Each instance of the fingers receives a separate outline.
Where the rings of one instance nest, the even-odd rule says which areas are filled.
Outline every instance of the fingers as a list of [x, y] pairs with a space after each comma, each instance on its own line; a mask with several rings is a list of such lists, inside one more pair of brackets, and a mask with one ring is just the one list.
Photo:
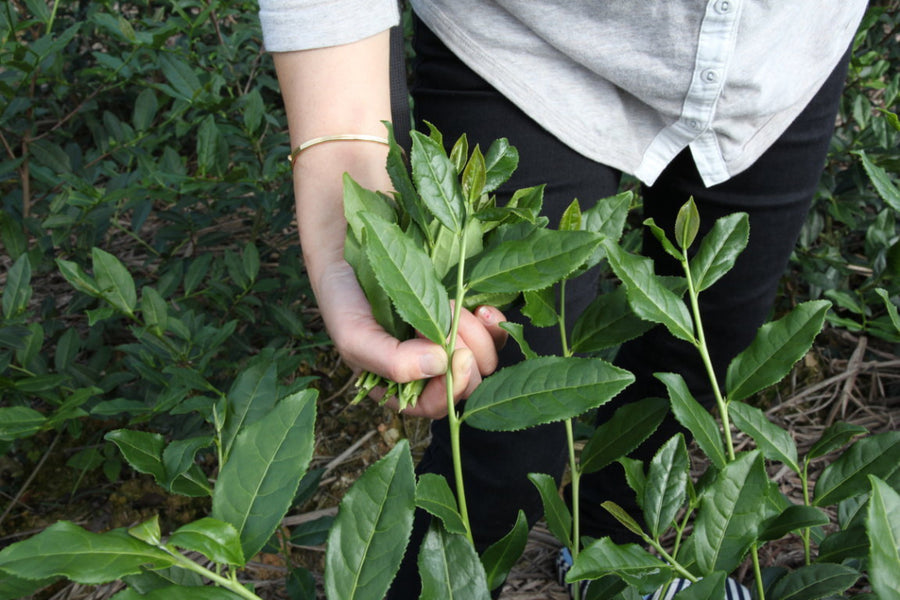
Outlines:
[[[427, 383], [415, 406], [409, 407], [403, 410], [403, 414], [420, 417], [438, 419], [448, 416], [446, 374], [433, 378]], [[455, 402], [470, 395], [482, 380], [473, 352], [465, 347], [461, 347], [454, 352], [452, 362], [453, 396]], [[396, 398], [392, 398], [387, 401], [386, 405], [396, 410], [398, 406]]]
[[345, 264], [333, 266], [318, 282], [317, 296], [321, 312], [330, 336], [342, 357], [354, 368], [374, 372], [399, 382], [429, 378], [447, 372], [447, 355], [441, 347], [425, 339], [414, 339], [402, 342], [391, 336], [377, 323], [351, 269]]

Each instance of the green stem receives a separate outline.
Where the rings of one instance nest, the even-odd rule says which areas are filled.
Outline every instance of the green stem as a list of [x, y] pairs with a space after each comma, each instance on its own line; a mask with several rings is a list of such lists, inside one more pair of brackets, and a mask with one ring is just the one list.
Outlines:
[[[580, 542], [580, 522], [579, 518], [580, 508], [580, 478], [581, 474], [576, 460], [572, 419], [570, 418], [565, 420], [571, 475], [571, 489], [573, 521], [572, 538], [572, 545], [571, 552], [573, 561], [577, 560], [579, 554]], [[581, 586], [577, 583], [572, 588], [573, 600], [580, 600]]]
[[446, 346], [448, 361], [446, 376], [446, 395], [448, 411], [448, 420], [451, 443], [451, 449], [459, 512], [465, 527], [468, 540], [474, 545], [474, 541], [469, 520], [467, 505], [464, 488], [460, 443], [460, 429], [461, 423], [459, 415], [456, 410], [453, 391], [453, 380], [452, 365], [460, 319], [466, 291], [463, 278], [465, 265], [466, 249], [466, 237], [462, 231], [459, 235], [459, 260], [457, 266], [457, 275], [456, 296], [454, 300], [454, 311], [451, 323], [451, 330]]
[[688, 525], [690, 517], [693, 512], [693, 504], [691, 504], [685, 512], [684, 517], [680, 526], [676, 528], [676, 537], [673, 546], [672, 556], [677, 556], [684, 533]]
[[235, 579], [229, 579], [218, 574], [198, 564], [177, 552], [172, 552], [164, 547], [160, 547], [175, 558], [176, 565], [199, 574], [220, 586], [248, 600], [261, 600], [259, 596], [248, 590]]
[[757, 543], [754, 543], [751, 548], [751, 554], [754, 570], [755, 579], [757, 587], [757, 600], [765, 600], [765, 592], [758, 553]]
[[680, 564], [673, 556], [669, 554], [661, 544], [657, 541], [644, 534], [643, 537], [646, 543], [653, 547], [668, 564], [682, 577], [694, 583], [699, 582], [699, 578], [693, 574]]
[[693, 282], [688, 262], [686, 258], [682, 263], [688, 285], [688, 290], [696, 333], [695, 346], [700, 353], [711, 384], [718, 409], [720, 413], [725, 441], [729, 459], [732, 461], [736, 459], [730, 428], [727, 403], [721, 392], [706, 342], [705, 335], [700, 313], [698, 295]]
[[[581, 474], [576, 457], [574, 439], [573, 422], [570, 418], [565, 420], [571, 479], [572, 515], [573, 519], [572, 532], [572, 544], [571, 553], [574, 562], [578, 557], [580, 546], [580, 480]], [[564, 358], [572, 355], [567, 339], [565, 302], [566, 296], [566, 279], [560, 281], [559, 290], [559, 316], [558, 320], [562, 352]], [[580, 600], [581, 586], [577, 584], [572, 587], [573, 599]]]
[[565, 306], [566, 298], [566, 281], [565, 279], [560, 282], [559, 301], [559, 325], [562, 351], [563, 357], [570, 357], [572, 353], [568, 345], [566, 326], [566, 310]]
[[48, 20], [45, 33], [49, 34], [52, 30], [59, 4], [59, 0], [55, 0], [53, 4], [50, 16]]
[[[808, 471], [809, 461], [805, 459], [801, 479], [801, 484], [805, 506], [810, 506], [810, 501], [808, 485]], [[804, 547], [805, 565], [811, 565], [811, 558], [810, 539], [811, 529], [807, 527], [802, 530], [802, 538]]]

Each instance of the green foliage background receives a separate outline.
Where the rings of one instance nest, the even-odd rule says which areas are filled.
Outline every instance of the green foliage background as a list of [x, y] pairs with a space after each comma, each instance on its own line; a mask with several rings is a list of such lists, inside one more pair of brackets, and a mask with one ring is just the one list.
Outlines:
[[[31, 290], [16, 270], [25, 302], [7, 301], [0, 327], [0, 395], [3, 407], [27, 406], [51, 417], [39, 429], [68, 428], [77, 436], [82, 416], [157, 419], [157, 426], [180, 437], [203, 425], [200, 417], [254, 355], [277, 364], [281, 381], [315, 359], [313, 348], [325, 340], [307, 322], [309, 292], [291, 222], [293, 216], [285, 123], [270, 58], [263, 52], [254, 1], [46, 2], [42, 0], [12, 1], [0, 6], [0, 182], [2, 262], [6, 285], [13, 263], [27, 256]], [[141, 295], [140, 311], [114, 311], [96, 295], [75, 290], [59, 276], [62, 268], [81, 269], [99, 279], [97, 254], [115, 256], [130, 272]], [[188, 416], [159, 421], [161, 416], [177, 413]], [[9, 449], [11, 435], [5, 435], [0, 444]]]

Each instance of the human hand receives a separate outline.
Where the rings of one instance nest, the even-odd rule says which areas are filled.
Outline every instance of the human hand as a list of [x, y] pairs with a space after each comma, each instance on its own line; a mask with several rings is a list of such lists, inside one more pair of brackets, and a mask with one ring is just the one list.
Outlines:
[[[498, 325], [506, 320], [502, 312], [495, 307], [487, 306], [480, 306], [473, 312], [463, 309], [461, 313], [456, 344], [452, 362], [453, 396], [455, 402], [468, 397], [481, 382], [483, 378], [496, 370], [498, 363], [498, 352], [505, 344], [508, 333]], [[445, 417], [448, 413], [446, 372], [430, 378], [416, 404], [403, 410], [403, 414], [437, 419]], [[390, 398], [385, 404], [396, 410], [398, 403], [396, 398]]]
[[[415, 407], [405, 409], [404, 414], [434, 418], [447, 416], [446, 385], [447, 355], [442, 347], [424, 338], [401, 341], [391, 336], [378, 324], [350, 266], [344, 262], [337, 262], [321, 272], [314, 285], [319, 306], [329, 334], [342, 358], [354, 369], [371, 371], [397, 382], [429, 379]], [[483, 378], [497, 368], [497, 352], [505, 343], [508, 334], [498, 325], [506, 319], [500, 310], [489, 306], [481, 306], [474, 312], [462, 310], [453, 360], [453, 390], [455, 400], [468, 397]], [[397, 409], [397, 399], [389, 399], [387, 405]]]

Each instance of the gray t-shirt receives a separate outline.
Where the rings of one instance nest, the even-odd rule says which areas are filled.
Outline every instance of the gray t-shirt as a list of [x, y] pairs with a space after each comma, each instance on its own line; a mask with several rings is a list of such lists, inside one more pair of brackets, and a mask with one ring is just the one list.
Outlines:
[[[650, 185], [679, 152], [688, 146], [707, 186], [725, 181], [749, 166], [779, 137], [813, 97], [851, 43], [867, 4], [864, 0], [583, 0], [410, 0], [416, 13], [464, 62], [561, 141], [587, 157], [630, 173]], [[260, 0], [260, 17], [267, 50], [277, 52], [343, 44], [368, 37], [399, 21], [395, 0]]]

